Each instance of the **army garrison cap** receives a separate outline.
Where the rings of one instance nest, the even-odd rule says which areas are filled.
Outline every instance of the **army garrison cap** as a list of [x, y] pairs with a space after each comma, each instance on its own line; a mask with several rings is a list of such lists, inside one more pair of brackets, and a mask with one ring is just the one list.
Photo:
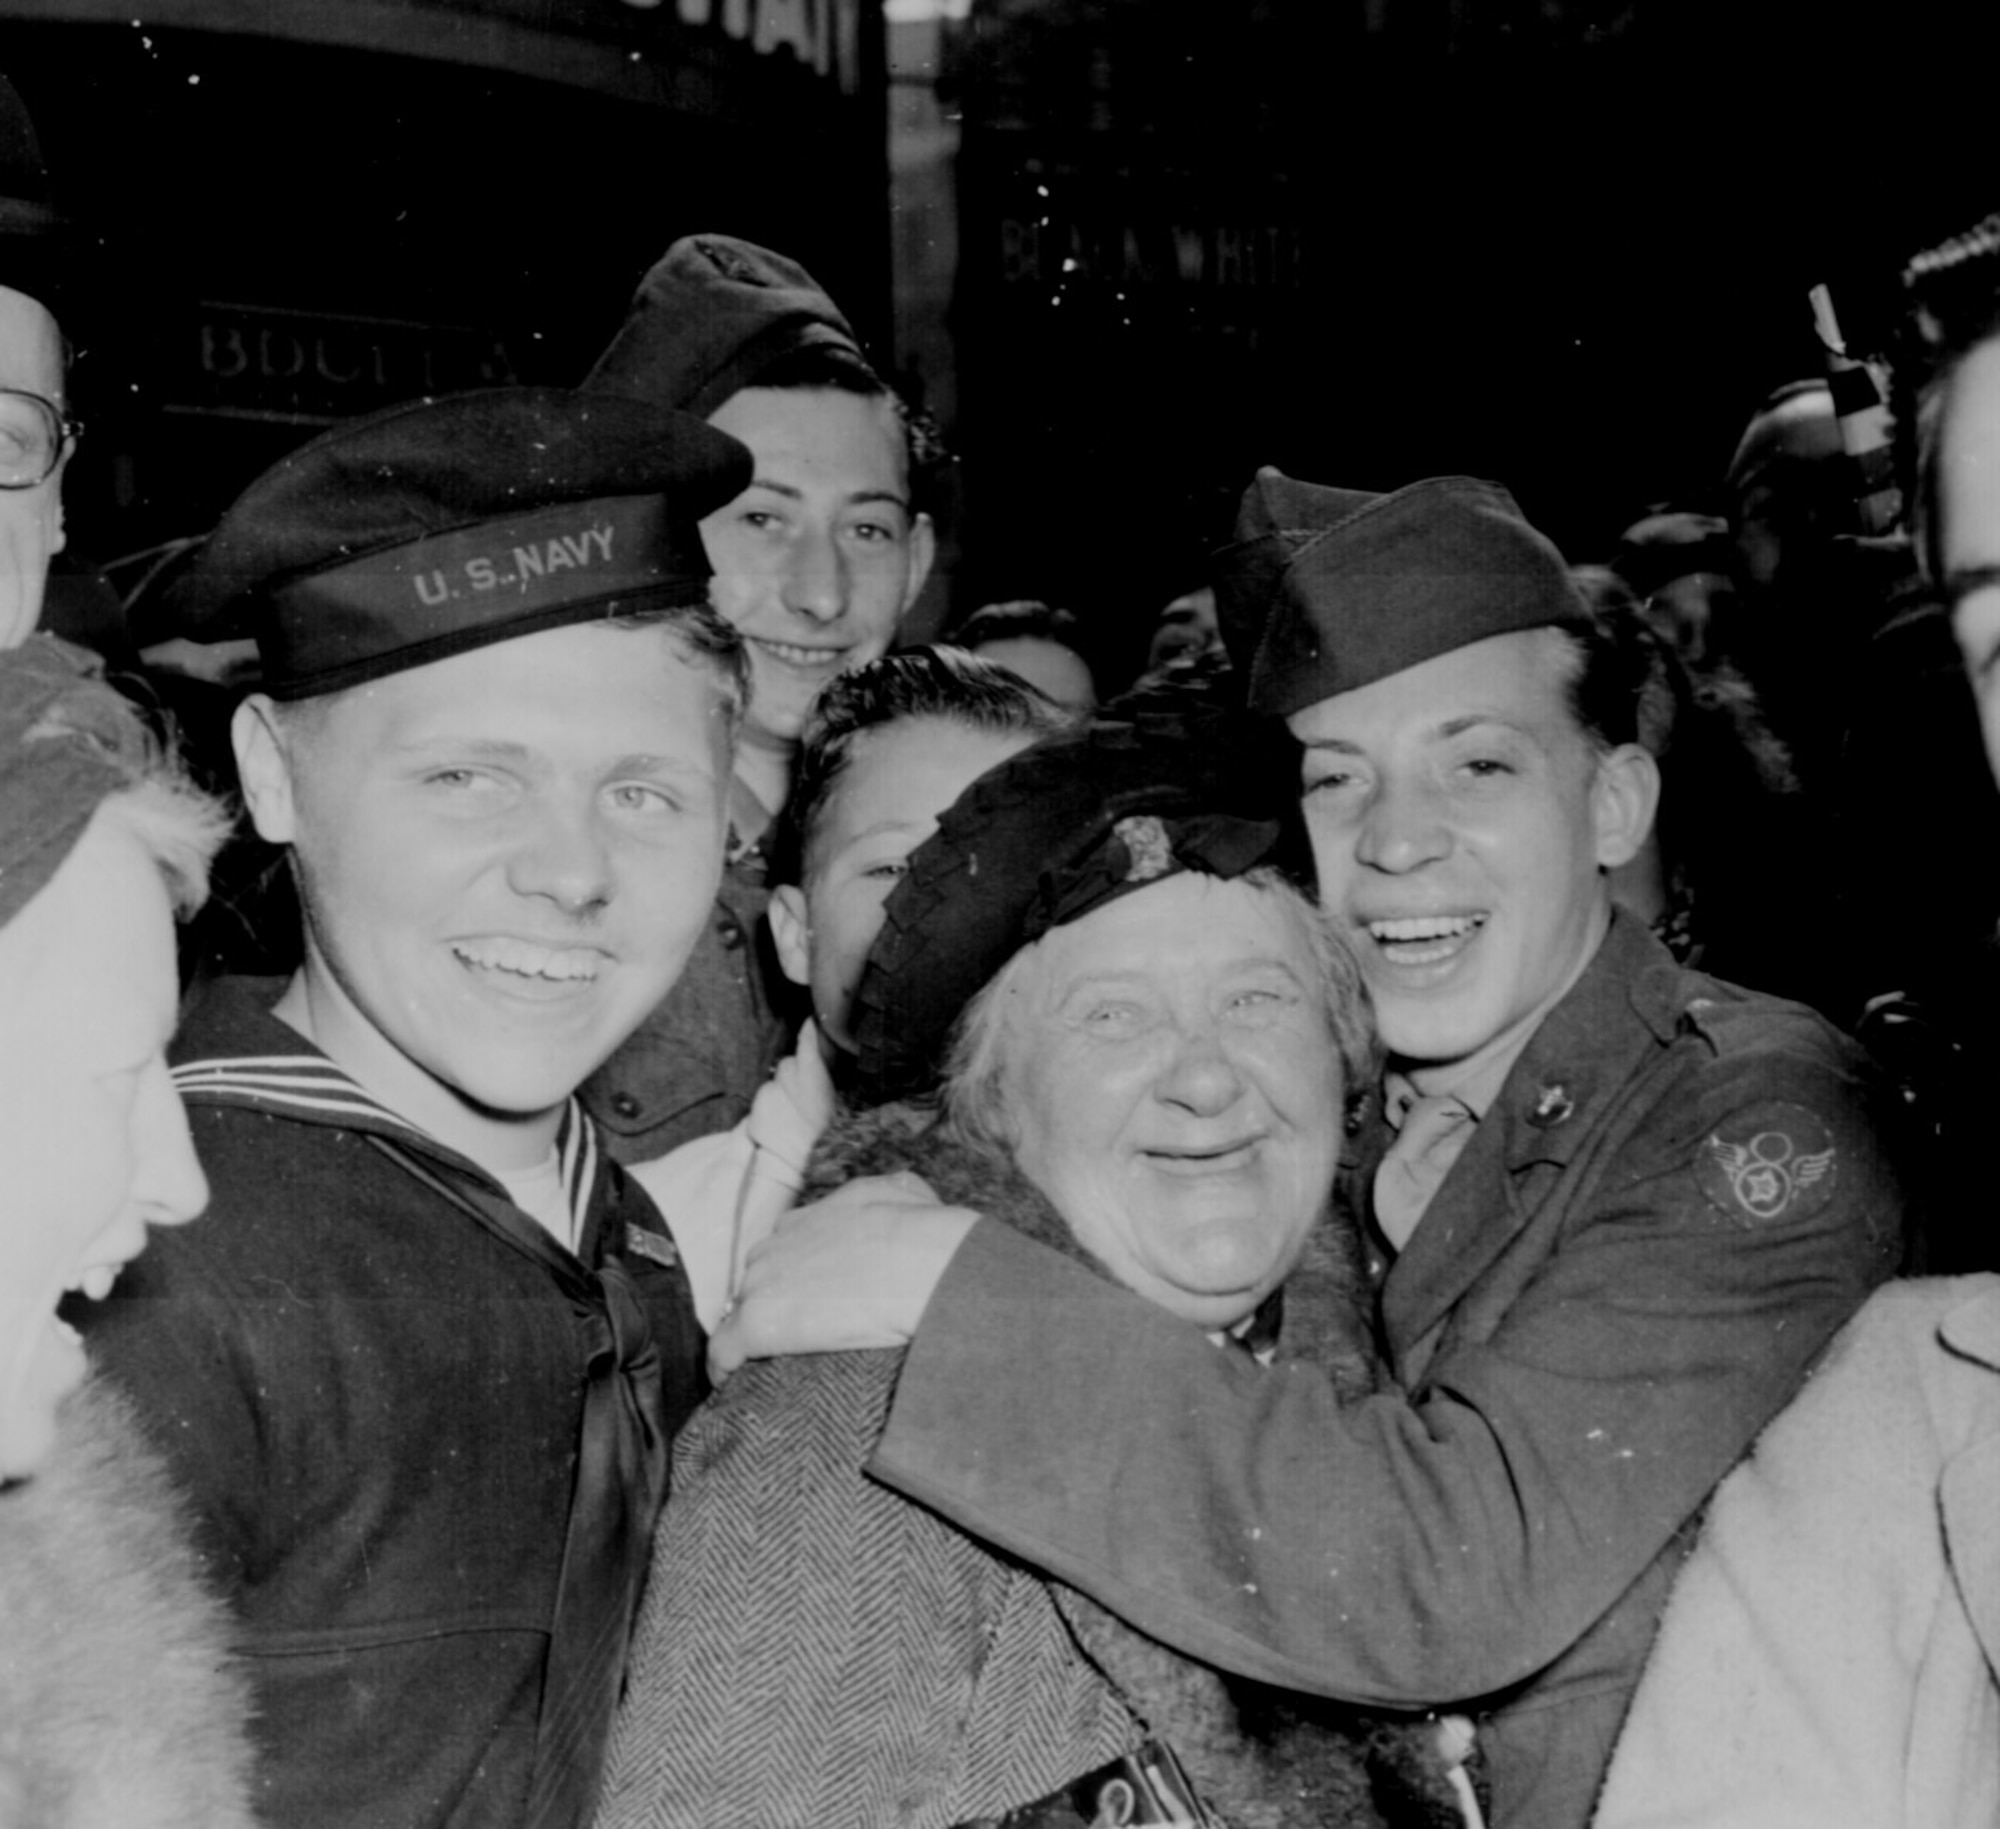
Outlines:
[[632, 401], [562, 389], [507, 388], [421, 401], [341, 424], [299, 448], [248, 486], [172, 590], [164, 611], [172, 631], [200, 642], [255, 637], [262, 661], [264, 690], [280, 700], [325, 694], [515, 636], [629, 611], [706, 602], [710, 572], [697, 523], [746, 488], [753, 468], [746, 446], [697, 419]]
[[1246, 676], [1247, 704], [1258, 713], [1280, 717], [1488, 637], [1519, 630], [1588, 620], [1588, 611], [1557, 548], [1526, 522], [1510, 495], [1496, 484], [1460, 477], [1429, 478], [1385, 495], [1338, 489], [1289, 478], [1268, 467], [1260, 471], [1242, 500], [1234, 542], [1214, 560], [1220, 624], [1233, 662]]
[[1150, 882], [1187, 870], [1230, 879], [1262, 864], [1280, 865], [1287, 832], [1282, 776], [1240, 766], [1241, 748], [1227, 743], [1191, 744], [1105, 721], [1035, 744], [991, 769], [965, 790], [911, 857], [885, 904], [884, 919], [856, 987], [852, 1019], [857, 1062], [843, 1090], [854, 1104], [870, 1107], [935, 1088], [955, 1024], [970, 1001], [1013, 955], [1042, 935]]
[[698, 234], [676, 241], [642, 279], [621, 329], [586, 380], [585, 386], [678, 408], [704, 418], [778, 362], [808, 348], [837, 348], [868, 364], [850, 325], [829, 297], [797, 262], [748, 242], [722, 235]]

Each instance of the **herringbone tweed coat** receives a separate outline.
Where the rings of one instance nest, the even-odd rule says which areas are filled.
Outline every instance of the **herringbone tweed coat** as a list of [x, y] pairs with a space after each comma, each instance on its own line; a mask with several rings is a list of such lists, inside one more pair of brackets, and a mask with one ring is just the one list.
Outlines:
[[[683, 1430], [609, 1762], [598, 1829], [949, 1829], [1046, 1795], [1155, 1732], [1169, 1739], [1212, 1807], [1239, 1829], [1459, 1821], [1429, 1763], [1427, 1729], [1376, 1723], [1225, 1679], [1143, 1638], [1072, 1591], [1055, 1586], [861, 1475], [885, 1416], [902, 1354], [884, 1350], [761, 1362], [743, 1369]], [[816, 1156], [807, 1196], [859, 1174], [914, 1168], [940, 1193], [1082, 1257], [1046, 1201], [1012, 1169], [974, 1154], [906, 1107], [836, 1125]], [[1285, 1351], [1314, 1356], [1357, 1390], [1374, 1376], [1349, 1253], [1326, 1227], [1286, 1288]], [[1384, 1817], [1372, 1799], [1369, 1766], [1394, 1775], [1400, 1802]]]

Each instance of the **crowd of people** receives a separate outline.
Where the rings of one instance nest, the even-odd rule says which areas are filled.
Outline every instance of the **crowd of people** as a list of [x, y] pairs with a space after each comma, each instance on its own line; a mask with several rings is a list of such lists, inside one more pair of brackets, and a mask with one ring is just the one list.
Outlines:
[[[1978, 1211], [1993, 880], [1967, 858], [1915, 947], [1889, 919], [1878, 822], [1957, 833], [2000, 771], [2000, 218], [1914, 260], [1897, 375], [1909, 532], [1866, 527], [1828, 387], [1784, 386], [1753, 417], [1716, 504], [1659, 504], [1576, 565], [1491, 480], [1429, 476], [1378, 493], [1260, 470], [1205, 575], [1164, 608], [1123, 680], [1078, 606], [986, 605], [941, 645], [896, 645], [931, 565], [937, 442], [796, 260], [720, 233], [675, 242], [578, 384], [426, 398], [332, 426], [258, 477], [162, 581], [151, 680], [42, 628], [69, 454], [63, 243], [20, 104], [5, 84], [0, 249], [0, 1155], [0, 1827], [349, 1829], [1078, 1829], [1091, 1824], [1697, 1829], [1702, 1825], [2000, 1825], [1999, 1257]], [[187, 760], [145, 714], [188, 645], [245, 656], [222, 757]], [[215, 878], [230, 918], [177, 948]]]

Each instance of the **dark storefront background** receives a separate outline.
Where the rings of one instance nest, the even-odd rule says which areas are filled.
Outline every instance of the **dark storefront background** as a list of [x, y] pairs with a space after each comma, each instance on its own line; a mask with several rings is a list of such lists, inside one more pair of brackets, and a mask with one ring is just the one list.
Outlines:
[[204, 527], [263, 466], [325, 423], [419, 394], [501, 382], [576, 382], [615, 329], [638, 276], [678, 234], [725, 228], [795, 252], [834, 288], [863, 327], [886, 336], [888, 288], [880, 16], [869, 0], [683, 0], [642, 8], [610, 0], [457, 0], [456, 5], [319, 0], [155, 6], [142, 2], [116, 18], [108, 6], [0, 7], [0, 61], [31, 108], [61, 200], [102, 245], [89, 279], [94, 311], [72, 315], [77, 405], [89, 428], [66, 487], [73, 543], [101, 561]]
[[1824, 280], [1864, 341], [1906, 253], [2000, 201], [1983, 15], [1958, 0], [1882, 0], [1864, 16], [1781, 0], [892, 0], [892, 18], [942, 9], [922, 74], [887, 87], [882, 0], [188, 0], [116, 14], [109, 3], [0, 4], [0, 61], [29, 101], [65, 199], [103, 240], [98, 310], [76, 378], [90, 434], [70, 479], [75, 544], [104, 560], [204, 525], [254, 471], [322, 422], [431, 387], [577, 379], [613, 329], [637, 275], [680, 232], [723, 228], [794, 252], [837, 294], [886, 360], [943, 412], [962, 461], [949, 614], [999, 596], [1043, 595], [1085, 616], [1112, 676], [1130, 668], [1149, 614], [1188, 577], [1257, 462], [1364, 487], [1454, 468], [1500, 477], [1578, 558], [1596, 556], [1649, 503], [1711, 486], [1758, 398], [1816, 363], [1804, 294]]
[[1818, 367], [1806, 292], [1823, 280], [1863, 341], [1880, 327], [1900, 263], [1918, 246], [2000, 204], [1985, 8], [1939, 1], [1838, 10], [1747, 0], [1267, 0], [1187, 8], [1130, 0], [978, 0], [942, 49], [940, 83], [962, 119], [957, 334], [961, 441], [972, 462], [971, 595], [1050, 595], [1121, 611], [1107, 659], [1130, 664], [1136, 632], [1228, 524], [1232, 503], [1259, 462], [1325, 481], [1376, 489], [1451, 469], [1501, 478], [1577, 558], [1599, 557], [1649, 503], [1713, 486], [1754, 406], [1775, 385]]

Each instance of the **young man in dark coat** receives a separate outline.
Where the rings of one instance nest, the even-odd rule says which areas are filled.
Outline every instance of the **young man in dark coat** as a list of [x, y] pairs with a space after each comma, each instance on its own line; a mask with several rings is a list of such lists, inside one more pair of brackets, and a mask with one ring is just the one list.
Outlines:
[[583, 1090], [621, 1162], [650, 1161], [695, 1138], [727, 1130], [741, 1120], [797, 1028], [783, 1016], [784, 986], [766, 934], [766, 835], [786, 802], [804, 720], [826, 682], [885, 653], [931, 569], [932, 525], [917, 503], [920, 437], [901, 403], [871, 367], [844, 315], [805, 270], [787, 257], [728, 236], [704, 234], [678, 240], [643, 278], [621, 328], [585, 385], [700, 416], [748, 445], [756, 465], [749, 487], [703, 522], [716, 610], [743, 636], [753, 681], [731, 786], [729, 852], [715, 911], [674, 991]]
[[1272, 1377], [1001, 1229], [893, 1183], [804, 1210], [752, 1264], [713, 1363], [811, 1344], [912, 1340], [874, 1475], [1099, 1600], [1163, 1641], [1225, 1668], [1362, 1704], [1472, 1715], [1494, 1825], [1562, 1829], [1583, 1825], [1687, 1532], [1709, 1493], [1900, 1251], [1901, 1192], [1878, 1130], [1888, 1119], [1858, 1053], [1812, 1013], [1683, 971], [1641, 927], [1612, 911], [1606, 875], [1644, 840], [1658, 778], [1633, 729], [1636, 686], [1593, 626], [1559, 556], [1496, 486], [1446, 477], [1377, 497], [1261, 474], [1218, 568], [1225, 624], [1255, 712], [1284, 720], [1302, 747], [1304, 809], [1324, 899], [1357, 948], [1390, 1067], [1351, 1141], [1343, 1189], [1371, 1228], [1379, 1326], [1395, 1384], [1348, 1402], [1310, 1372]]
[[573, 1091], [661, 997], [705, 922], [719, 870], [742, 657], [710, 610], [698, 519], [744, 486], [748, 454], [696, 420], [559, 390], [502, 390], [404, 407], [333, 429], [256, 481], [223, 519], [177, 602], [185, 633], [258, 639], [264, 688], [237, 710], [233, 731], [246, 801], [261, 836], [288, 846], [304, 917], [304, 962], [289, 981], [218, 980], [185, 1021], [173, 1053], [212, 1198], [205, 1229], [130, 1273], [90, 1327], [93, 1353], [139, 1404], [195, 1507], [203, 1549], [241, 1614], [257, 1700], [262, 1815], [288, 1827], [580, 1825], [588, 1819], [672, 1431], [702, 1397], [701, 1338], [675, 1249], [654, 1208], [604, 1154]]

